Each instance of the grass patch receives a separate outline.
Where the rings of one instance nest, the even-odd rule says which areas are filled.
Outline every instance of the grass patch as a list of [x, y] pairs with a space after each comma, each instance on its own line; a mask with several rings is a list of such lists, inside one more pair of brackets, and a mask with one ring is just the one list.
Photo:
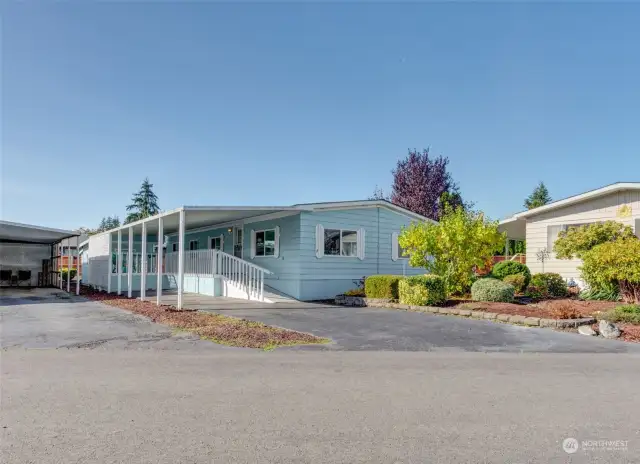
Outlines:
[[271, 326], [259, 322], [222, 315], [187, 310], [179, 311], [170, 306], [158, 306], [154, 303], [93, 291], [89, 289], [83, 289], [82, 296], [147, 317], [154, 322], [167, 325], [177, 330], [194, 333], [204, 339], [229, 346], [255, 348], [270, 350], [282, 346], [328, 343], [330, 340], [309, 334]]

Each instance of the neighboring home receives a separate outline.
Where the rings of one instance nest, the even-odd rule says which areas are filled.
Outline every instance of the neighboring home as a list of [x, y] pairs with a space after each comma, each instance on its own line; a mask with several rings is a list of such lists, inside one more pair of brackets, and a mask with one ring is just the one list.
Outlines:
[[[179, 306], [184, 292], [266, 301], [327, 299], [356, 286], [362, 277], [374, 274], [423, 274], [425, 269], [410, 267], [398, 244], [398, 233], [413, 221], [424, 221], [429, 219], [383, 200], [303, 204], [284, 207], [196, 207], [186, 206], [89, 237], [88, 243], [83, 244], [83, 282], [113, 292], [138, 291], [156, 288], [178, 290]], [[143, 263], [146, 267], [143, 285]]]
[[617, 183], [551, 203], [546, 205], [516, 214], [512, 217], [500, 222], [500, 230], [506, 232], [509, 239], [526, 239], [526, 262], [532, 273], [543, 272], [543, 264], [537, 257], [538, 252], [545, 249], [549, 252], [549, 257], [544, 263], [544, 272], [557, 272], [566, 279], [573, 279], [581, 284], [579, 267], [581, 263], [580, 259], [566, 260], [556, 259], [553, 247], [559, 232], [568, 228], [593, 223], [614, 220], [631, 226], [640, 238], [640, 181], [630, 183]]

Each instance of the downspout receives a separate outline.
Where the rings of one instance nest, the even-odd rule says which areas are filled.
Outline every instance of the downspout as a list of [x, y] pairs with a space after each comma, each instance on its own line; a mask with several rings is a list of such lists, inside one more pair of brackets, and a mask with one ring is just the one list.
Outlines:
[[380, 207], [377, 207], [377, 257], [376, 270], [376, 274], [380, 274], [379, 266], [380, 262]]

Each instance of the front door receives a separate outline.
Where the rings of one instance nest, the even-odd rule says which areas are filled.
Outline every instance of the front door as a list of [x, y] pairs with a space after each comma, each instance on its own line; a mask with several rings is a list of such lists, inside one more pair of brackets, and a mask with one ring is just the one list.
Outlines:
[[242, 226], [235, 226], [233, 229], [233, 255], [241, 259], [243, 258], [243, 231]]

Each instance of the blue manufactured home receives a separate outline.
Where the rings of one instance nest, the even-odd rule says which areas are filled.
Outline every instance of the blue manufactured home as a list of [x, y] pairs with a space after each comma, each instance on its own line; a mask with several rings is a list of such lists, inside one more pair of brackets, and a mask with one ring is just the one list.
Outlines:
[[353, 282], [372, 274], [423, 274], [425, 269], [411, 267], [399, 248], [398, 233], [413, 221], [429, 220], [385, 200], [302, 204], [284, 207], [183, 207], [91, 237], [84, 245], [89, 248], [83, 254], [87, 270], [83, 282], [114, 292], [177, 291], [179, 306], [183, 292], [240, 298], [269, 302], [283, 297], [292, 300], [314, 300], [330, 298], [356, 286]]

